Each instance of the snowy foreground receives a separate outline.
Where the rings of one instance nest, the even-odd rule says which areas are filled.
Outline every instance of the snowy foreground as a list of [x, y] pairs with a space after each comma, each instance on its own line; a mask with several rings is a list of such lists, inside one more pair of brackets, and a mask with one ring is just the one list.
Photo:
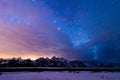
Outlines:
[[0, 75], [0, 80], [120, 80], [120, 72], [86, 72], [88, 71], [84, 72], [86, 71], [82, 72], [84, 71], [78, 72], [66, 72], [68, 71], [64, 72], [49, 72], [45, 71], [47, 72], [13, 72], [9, 73], [5, 72], [7, 73], [2, 73], [2, 75]]

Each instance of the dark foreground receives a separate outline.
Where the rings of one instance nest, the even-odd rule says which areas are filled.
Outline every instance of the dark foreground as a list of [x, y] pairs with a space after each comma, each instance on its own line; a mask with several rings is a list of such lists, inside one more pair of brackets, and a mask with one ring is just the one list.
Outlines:
[[114, 71], [120, 72], [120, 69], [104, 68], [88, 68], [74, 67], [0, 67], [0, 72], [12, 72], [25, 71], [38, 71], [36, 72], [41, 71], [91, 71], [95, 72], [108, 71], [113, 72], [111, 71], [115, 72]]

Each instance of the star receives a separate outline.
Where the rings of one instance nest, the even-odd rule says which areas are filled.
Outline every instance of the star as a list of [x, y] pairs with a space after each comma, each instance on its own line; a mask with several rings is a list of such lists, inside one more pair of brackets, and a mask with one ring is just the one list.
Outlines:
[[37, 0], [32, 0], [32, 2], [35, 2]]
[[57, 30], [60, 30], [60, 27], [58, 27]]
[[53, 23], [56, 23], [58, 21], [54, 20]]

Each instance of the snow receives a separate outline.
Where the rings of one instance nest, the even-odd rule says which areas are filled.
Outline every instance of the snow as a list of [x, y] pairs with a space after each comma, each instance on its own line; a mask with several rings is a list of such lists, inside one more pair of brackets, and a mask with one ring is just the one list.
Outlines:
[[49, 71], [51, 72], [45, 71], [47, 72], [15, 72], [5, 73], [5, 72], [0, 75], [0, 80], [120, 80], [120, 72], [92, 72], [82, 71], [78, 72], [80, 71], [74, 72], [66, 72], [68, 71], [60, 72], [55, 72]]

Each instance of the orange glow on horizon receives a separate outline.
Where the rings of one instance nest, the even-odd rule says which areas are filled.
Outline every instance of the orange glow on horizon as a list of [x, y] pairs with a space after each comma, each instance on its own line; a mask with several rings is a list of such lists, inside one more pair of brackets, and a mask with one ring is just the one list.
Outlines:
[[20, 56], [22, 55], [16, 55], [12, 54], [14, 55], [9, 55], [3, 54], [1, 55], [0, 53], [0, 58], [4, 58], [4, 59], [16, 57], [15, 58], [21, 57], [22, 59], [26, 59], [31, 58], [29, 59], [34, 60], [41, 57], [47, 58], [45, 57], [51, 58], [55, 55], [33, 55], [29, 54]]

